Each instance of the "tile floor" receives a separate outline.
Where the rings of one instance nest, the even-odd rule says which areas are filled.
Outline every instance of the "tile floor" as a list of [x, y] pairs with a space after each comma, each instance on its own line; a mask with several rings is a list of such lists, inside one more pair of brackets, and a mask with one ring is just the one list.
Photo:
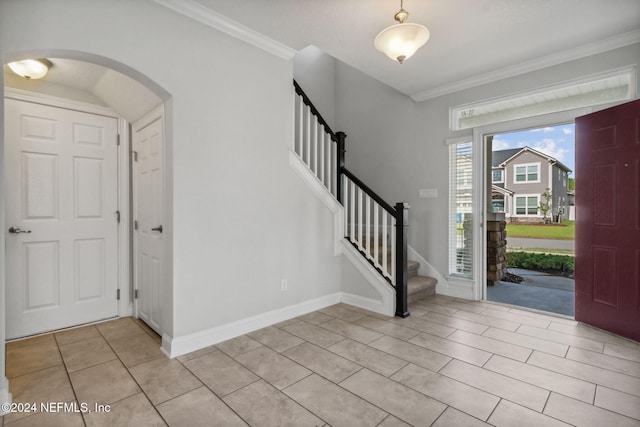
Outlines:
[[335, 305], [171, 360], [166, 359], [159, 350], [160, 338], [133, 318], [124, 318], [7, 344], [7, 371], [14, 402], [64, 402], [89, 405], [110, 405], [110, 412], [13, 413], [3, 418], [4, 427], [43, 426], [335, 426], [570, 426], [640, 426], [640, 344], [568, 320], [488, 302], [473, 302], [436, 295], [413, 305], [408, 319], [390, 318], [342, 304]]

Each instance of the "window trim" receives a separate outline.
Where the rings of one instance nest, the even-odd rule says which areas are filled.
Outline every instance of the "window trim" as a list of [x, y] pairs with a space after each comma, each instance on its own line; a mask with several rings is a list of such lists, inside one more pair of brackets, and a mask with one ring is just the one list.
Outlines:
[[[513, 199], [513, 208], [512, 215], [518, 217], [542, 217], [542, 215], [539, 208], [540, 204], [540, 194], [514, 194]], [[528, 214], [528, 208], [529, 210], [528, 199], [531, 197], [535, 197], [537, 201], [536, 204], [536, 214]], [[526, 212], [523, 214], [517, 214], [517, 198], [525, 198], [525, 208]]]
[[[521, 163], [513, 164], [513, 169], [514, 173], [513, 180], [513, 184], [528, 184], [541, 183], [541, 162], [531, 162], [527, 163]], [[528, 180], [528, 174], [529, 176], [528, 167], [536, 165], [538, 169], [537, 174], [537, 180]], [[517, 181], [517, 177], [518, 175], [516, 169], [518, 167], [525, 167], [525, 175], [526, 181]]]
[[[501, 183], [505, 183], [505, 172], [504, 168], [496, 168], [492, 169], [492, 183], [495, 184]], [[493, 180], [493, 173], [499, 171], [501, 174], [501, 179], [498, 181]]]

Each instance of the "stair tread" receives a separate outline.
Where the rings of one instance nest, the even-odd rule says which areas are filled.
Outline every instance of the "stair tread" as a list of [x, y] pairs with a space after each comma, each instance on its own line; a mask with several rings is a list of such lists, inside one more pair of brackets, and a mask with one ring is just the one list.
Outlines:
[[418, 292], [435, 287], [437, 283], [437, 279], [432, 277], [424, 276], [413, 276], [408, 279], [408, 285], [407, 283], [408, 290], [408, 294], [411, 295]]

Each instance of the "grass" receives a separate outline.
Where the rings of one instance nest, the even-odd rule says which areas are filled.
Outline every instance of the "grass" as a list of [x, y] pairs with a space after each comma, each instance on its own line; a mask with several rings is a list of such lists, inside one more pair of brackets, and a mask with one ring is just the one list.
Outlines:
[[535, 252], [553, 254], [575, 255], [575, 250], [569, 249], [565, 249], [543, 248], [532, 248], [526, 247], [528, 248], [509, 248], [508, 251], [520, 252], [524, 251], [525, 252]]
[[575, 221], [564, 220], [561, 225], [527, 224], [516, 224], [508, 223], [506, 227], [507, 233], [507, 237], [538, 238], [545, 239], [551, 239], [574, 240], [575, 236]]

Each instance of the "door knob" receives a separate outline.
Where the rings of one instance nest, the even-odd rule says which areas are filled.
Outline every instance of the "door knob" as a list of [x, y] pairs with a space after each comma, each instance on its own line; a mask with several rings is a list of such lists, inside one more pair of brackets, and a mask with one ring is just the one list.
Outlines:
[[153, 228], [152, 227], [151, 231], [157, 231], [161, 233], [163, 232], [163, 226], [161, 225], [158, 226]]
[[9, 233], [17, 234], [24, 233], [31, 233], [31, 230], [21, 230], [19, 227], [13, 226], [8, 229]]

